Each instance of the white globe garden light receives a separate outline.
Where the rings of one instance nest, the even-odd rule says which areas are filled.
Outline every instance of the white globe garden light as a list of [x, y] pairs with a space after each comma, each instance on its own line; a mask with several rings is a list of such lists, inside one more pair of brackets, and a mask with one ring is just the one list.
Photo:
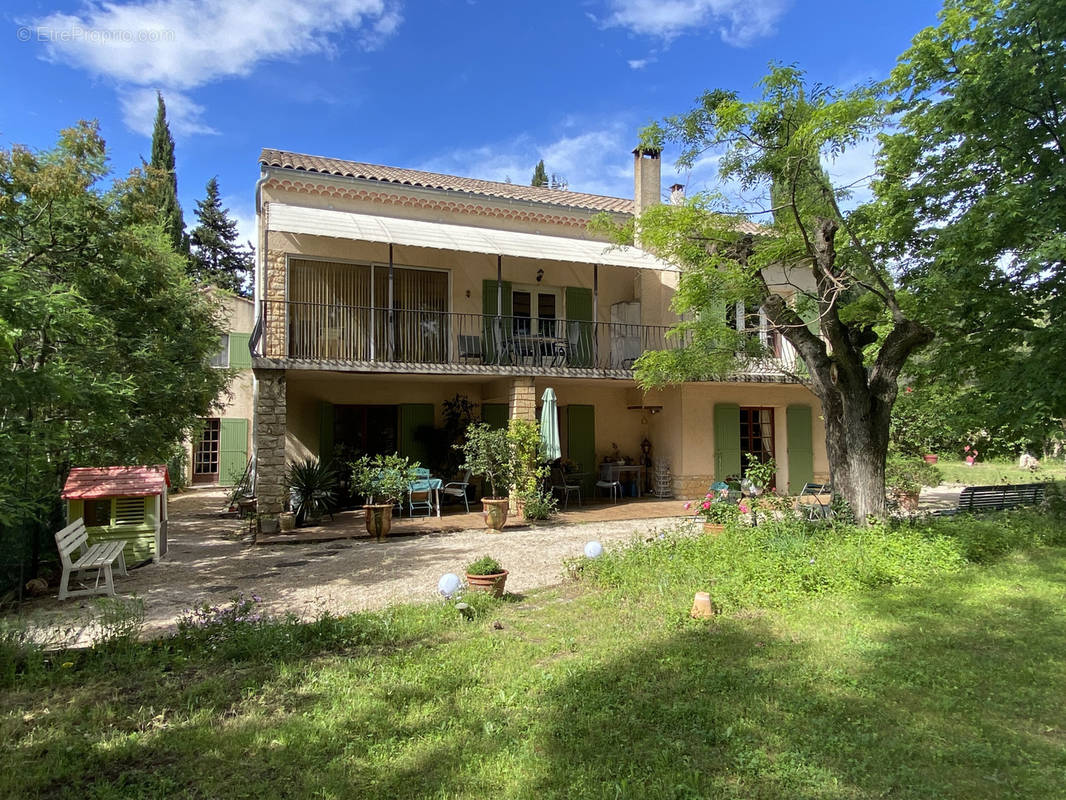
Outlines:
[[589, 541], [584, 548], [584, 555], [588, 558], [593, 559], [599, 557], [603, 551], [601, 544], [597, 541]]
[[438, 582], [438, 590], [445, 598], [449, 598], [460, 588], [461, 582], [458, 576], [452, 573], [447, 573], [442, 575]]

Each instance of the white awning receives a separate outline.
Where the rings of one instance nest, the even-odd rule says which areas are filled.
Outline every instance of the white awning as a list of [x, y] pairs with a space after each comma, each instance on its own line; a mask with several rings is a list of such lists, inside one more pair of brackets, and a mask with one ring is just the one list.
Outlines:
[[555, 236], [379, 216], [277, 203], [270, 203], [267, 212], [268, 230], [447, 250], [579, 263], [674, 271], [675, 267], [638, 248], [626, 246], [618, 247], [602, 242]]

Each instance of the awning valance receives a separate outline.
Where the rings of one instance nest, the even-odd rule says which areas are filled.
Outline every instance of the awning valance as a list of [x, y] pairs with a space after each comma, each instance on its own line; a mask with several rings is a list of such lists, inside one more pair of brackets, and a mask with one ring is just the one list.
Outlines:
[[640, 249], [626, 246], [618, 247], [598, 241], [381, 216], [271, 202], [267, 211], [268, 230], [392, 244], [535, 259], [672, 271], [676, 271], [675, 267]]

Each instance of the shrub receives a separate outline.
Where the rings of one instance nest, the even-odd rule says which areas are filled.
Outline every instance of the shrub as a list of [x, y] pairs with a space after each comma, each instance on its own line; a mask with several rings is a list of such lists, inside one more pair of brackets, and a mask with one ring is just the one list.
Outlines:
[[285, 480], [290, 492], [292, 508], [296, 516], [297, 524], [302, 524], [307, 517], [316, 518], [332, 512], [336, 506], [339, 487], [339, 477], [330, 464], [326, 464], [315, 458], [308, 458], [301, 461], [291, 462], [286, 472]]
[[474, 475], [483, 476], [488, 482], [492, 497], [501, 497], [500, 490], [507, 491], [514, 480], [515, 462], [511, 443], [507, 430], [495, 429], [484, 423], [479, 423], [470, 426], [467, 430], [467, 438], [461, 449], [466, 459], [459, 469], [469, 469]]
[[468, 564], [465, 569], [466, 574], [471, 575], [494, 575], [503, 572], [503, 568], [499, 562], [490, 556], [486, 555]]
[[895, 454], [891, 454], [886, 463], [885, 480], [886, 486], [891, 492], [899, 494], [911, 494], [919, 492], [922, 486], [937, 486], [941, 481], [941, 473], [935, 466], [927, 463], [922, 459]]
[[352, 464], [352, 488], [371, 504], [394, 505], [407, 493], [409, 486], [415, 479], [415, 470], [420, 466], [418, 462], [411, 463], [407, 458], [394, 453], [390, 455], [363, 456]]
[[550, 493], [538, 488], [523, 496], [523, 515], [526, 520], [549, 520], [558, 512], [558, 500]]

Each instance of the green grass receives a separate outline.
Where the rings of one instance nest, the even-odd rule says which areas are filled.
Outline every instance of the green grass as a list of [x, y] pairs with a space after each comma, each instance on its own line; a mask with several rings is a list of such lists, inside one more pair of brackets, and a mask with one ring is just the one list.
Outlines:
[[1053, 480], [1058, 481], [1066, 480], [1066, 463], [1061, 459], [1044, 459], [1038, 469], [1034, 471], [1019, 468], [1016, 461], [988, 461], [978, 460], [971, 468], [961, 460], [952, 460], [941, 457], [936, 465], [942, 474], [942, 482], [949, 483], [971, 485], [984, 485], [1028, 483]]
[[[1029, 512], [968, 521], [893, 530], [768, 528], [693, 539], [671, 535], [586, 565], [581, 582], [503, 602], [476, 597], [474, 619], [466, 622], [448, 605], [409, 606], [304, 625], [225, 622], [225, 631], [192, 629], [184, 636], [140, 646], [120, 637], [94, 652], [61, 655], [46, 666], [25, 661], [0, 697], [0, 797], [585, 798], [1047, 798], [1066, 796], [1066, 552], [1062, 524]], [[725, 611], [713, 622], [691, 621], [686, 614], [696, 590], [709, 590]]]

